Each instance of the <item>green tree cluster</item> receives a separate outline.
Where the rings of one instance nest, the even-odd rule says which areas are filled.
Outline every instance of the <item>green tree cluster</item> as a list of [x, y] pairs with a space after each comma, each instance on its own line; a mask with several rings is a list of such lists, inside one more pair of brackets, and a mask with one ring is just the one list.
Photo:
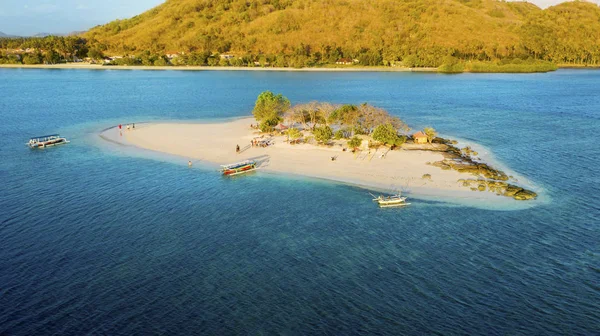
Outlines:
[[355, 149], [360, 147], [362, 143], [362, 139], [356, 136], [355, 136], [351, 138], [347, 143], [350, 148], [354, 148]]
[[433, 139], [437, 136], [437, 133], [434, 128], [430, 127], [426, 127], [423, 131], [427, 137], [428, 142], [431, 143], [432, 143]]
[[263, 132], [271, 131], [274, 127], [283, 120], [283, 115], [290, 107], [290, 101], [281, 94], [275, 94], [270, 91], [264, 91], [258, 96], [252, 113], [258, 122], [260, 127]]
[[298, 139], [302, 137], [302, 135], [301, 131], [295, 128], [288, 128], [290, 129], [286, 130], [286, 135], [288, 136], [288, 140], [294, 140]]
[[390, 123], [386, 123], [377, 126], [374, 130], [372, 136], [373, 140], [386, 144], [400, 146], [405, 142], [406, 138], [398, 134], [398, 130]]
[[321, 126], [323, 127], [318, 127], [313, 130], [313, 134], [316, 140], [320, 143], [327, 143], [333, 136], [333, 130], [328, 126]]

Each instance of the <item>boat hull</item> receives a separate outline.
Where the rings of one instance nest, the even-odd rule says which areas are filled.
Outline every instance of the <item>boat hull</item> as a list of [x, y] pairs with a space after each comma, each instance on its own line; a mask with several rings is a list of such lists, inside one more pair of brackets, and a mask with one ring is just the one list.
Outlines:
[[30, 148], [34, 149], [35, 148], [43, 148], [55, 146], [65, 144], [67, 144], [71, 141], [67, 141], [66, 139], [59, 139], [61, 140], [48, 141], [44, 142], [40, 142], [31, 144], [27, 144]]
[[382, 208], [397, 207], [401, 207], [405, 206], [410, 205], [410, 203], [402, 202], [401, 203], [381, 204], [378, 205]]
[[392, 196], [380, 196], [376, 198], [373, 199], [373, 201], [378, 203], [379, 206], [383, 208], [386, 207], [400, 207], [405, 206], [411, 204], [406, 202], [407, 197], [403, 197], [399, 195], [394, 195]]
[[246, 165], [233, 168], [223, 168], [222, 172], [224, 176], [233, 176], [242, 174], [250, 172], [256, 170], [257, 168], [255, 164], [250, 164]]
[[224, 172], [224, 175], [227, 176], [234, 176], [242, 174], [249, 173], [256, 170], [258, 168], [251, 168], [249, 169], [243, 170], [235, 172]]

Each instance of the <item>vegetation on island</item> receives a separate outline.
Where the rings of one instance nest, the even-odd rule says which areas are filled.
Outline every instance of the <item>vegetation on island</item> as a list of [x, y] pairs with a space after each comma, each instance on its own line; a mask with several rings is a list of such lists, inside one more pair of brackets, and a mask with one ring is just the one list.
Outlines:
[[272, 129], [281, 122], [284, 112], [288, 110], [290, 106], [290, 102], [287, 98], [280, 94], [275, 94], [270, 91], [263, 91], [258, 97], [253, 110], [253, 114], [258, 122], [261, 130], [265, 132], [274, 130]]
[[[426, 143], [417, 141], [417, 135], [412, 136], [408, 133], [410, 129], [403, 121], [384, 110], [365, 103], [359, 105], [345, 104], [334, 104], [314, 101], [307, 103], [292, 105], [285, 96], [267, 90], [258, 95], [253, 112], [255, 118], [261, 131], [273, 135], [274, 131], [287, 136], [287, 141], [293, 144], [301, 142], [324, 146], [343, 146], [344, 144], [354, 152], [360, 151], [366, 139], [368, 149], [383, 147], [392, 150], [400, 147], [405, 150], [422, 150], [439, 152], [444, 155], [444, 159], [430, 164], [445, 170], [453, 169], [463, 173], [475, 175], [478, 179], [462, 179], [456, 182], [466, 187], [481, 191], [488, 191], [520, 200], [533, 199], [537, 197], [536, 193], [509, 183], [510, 177], [503, 172], [479, 161], [477, 152], [468, 147], [460, 149], [455, 146], [458, 142], [438, 137], [437, 131], [431, 127], [425, 127], [422, 132], [428, 138]], [[431, 179], [431, 174], [425, 174], [424, 178]]]
[[427, 137], [428, 142], [431, 144], [434, 138], [436, 137], [437, 133], [434, 128], [430, 127], [426, 127], [423, 131]]
[[372, 136], [374, 142], [386, 145], [399, 146], [406, 141], [406, 136], [398, 132], [408, 132], [409, 128], [402, 120], [391, 115], [383, 109], [375, 107], [366, 103], [359, 105], [338, 105], [322, 102], [311, 102], [304, 104], [291, 105], [289, 100], [281, 94], [276, 94], [270, 91], [264, 91], [258, 96], [252, 113], [257, 121], [259, 129], [264, 132], [273, 132], [279, 124], [287, 125], [288, 129], [284, 133], [292, 140], [300, 139], [303, 135], [297, 126], [310, 133], [307, 137], [315, 140], [320, 144], [327, 144], [333, 139], [347, 139], [351, 148], [359, 147], [362, 140], [355, 135], [367, 135]]
[[372, 136], [373, 140], [377, 141], [381, 143], [396, 146], [401, 146], [406, 140], [406, 136], [398, 134], [398, 130], [390, 123], [384, 123], [386, 124], [381, 124], [375, 127], [373, 131]]
[[[600, 66], [600, 6], [583, 1], [567, 2], [543, 10], [530, 3], [487, 0], [380, 0], [367, 1], [326, 0], [168, 0], [162, 4], [131, 19], [114, 21], [94, 28], [78, 37], [0, 38], [0, 63], [50, 63], [86, 59], [109, 65], [171, 65], [273, 67], [351, 67], [355, 66], [432, 67], [446, 73], [471, 72], [533, 72], [555, 70], [556, 64]], [[55, 51], [59, 58], [45, 56]]]

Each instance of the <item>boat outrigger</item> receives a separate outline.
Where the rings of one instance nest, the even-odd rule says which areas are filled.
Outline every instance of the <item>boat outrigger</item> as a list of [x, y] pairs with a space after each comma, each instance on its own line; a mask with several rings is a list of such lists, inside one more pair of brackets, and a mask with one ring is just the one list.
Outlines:
[[370, 194], [374, 197], [373, 201], [378, 203], [380, 207], [397, 207], [410, 205], [411, 204], [406, 202], [407, 197], [403, 197], [400, 192], [396, 192], [398, 193], [388, 196], [382, 196], [384, 195], [376, 196], [372, 194]]
[[48, 135], [36, 137], [32, 137], [27, 144], [30, 148], [42, 148], [49, 147], [57, 145], [66, 144], [70, 142], [66, 138], [62, 137], [58, 134], [54, 134], [52, 135]]
[[256, 161], [251, 160], [244, 161], [227, 165], [222, 165], [222, 170], [223, 175], [232, 176], [250, 172], [258, 169]]

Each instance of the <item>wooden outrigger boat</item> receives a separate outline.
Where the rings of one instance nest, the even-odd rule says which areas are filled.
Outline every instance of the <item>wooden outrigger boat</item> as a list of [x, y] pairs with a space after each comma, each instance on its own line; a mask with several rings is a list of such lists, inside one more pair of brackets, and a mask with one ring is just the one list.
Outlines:
[[370, 194], [374, 197], [373, 201], [378, 203], [380, 207], [398, 207], [410, 205], [411, 204], [406, 202], [407, 198], [408, 197], [403, 197], [400, 192], [396, 193], [396, 194], [388, 196], [382, 196], [384, 195], [377, 196]]
[[58, 134], [54, 134], [52, 135], [48, 135], [36, 137], [32, 137], [26, 145], [32, 148], [42, 148], [49, 147], [57, 145], [66, 144], [70, 142], [66, 138], [62, 137]]
[[233, 176], [241, 174], [250, 172], [258, 169], [256, 161], [251, 160], [244, 161], [227, 165], [222, 165], [221, 172], [222, 170], [223, 175], [229, 176]]

